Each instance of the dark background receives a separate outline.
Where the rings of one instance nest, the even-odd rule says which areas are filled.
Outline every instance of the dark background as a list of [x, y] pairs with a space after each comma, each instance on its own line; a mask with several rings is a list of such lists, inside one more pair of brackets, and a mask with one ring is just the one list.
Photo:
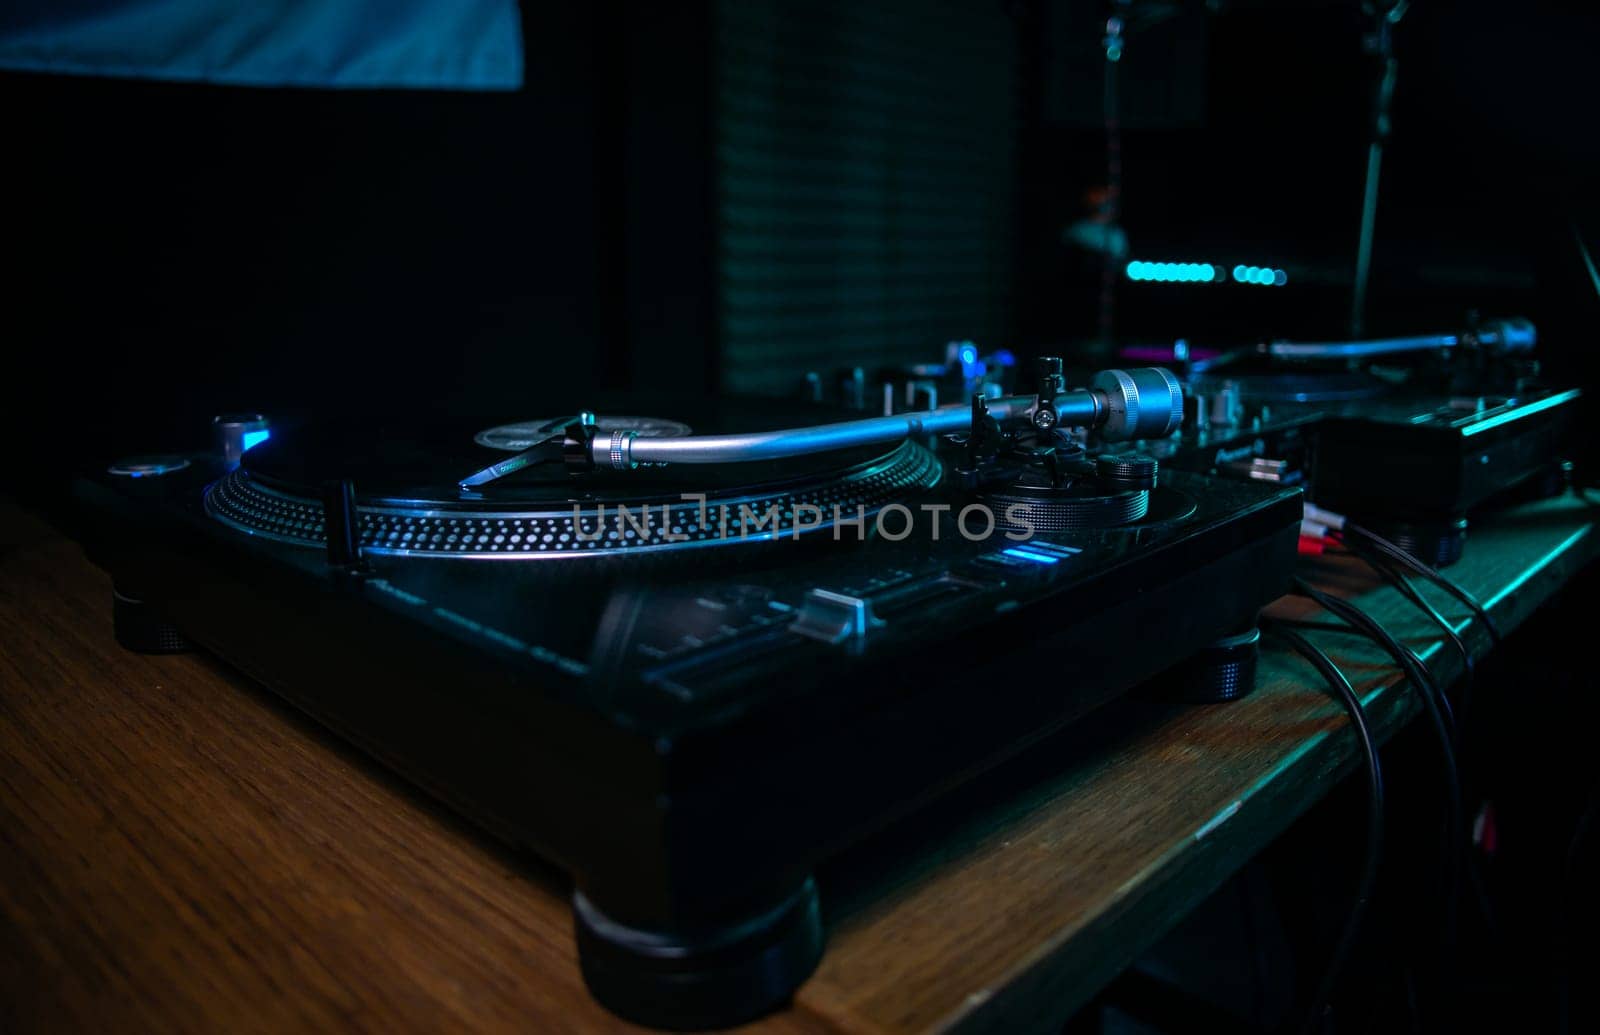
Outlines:
[[[229, 408], [508, 411], [601, 388], [790, 393], [807, 369], [933, 358], [955, 337], [1029, 351], [1079, 346], [1098, 333], [1098, 266], [1062, 244], [1062, 228], [1085, 213], [1085, 191], [1105, 181], [1100, 4], [1092, 0], [764, 3], [525, 5], [527, 85], [515, 94], [269, 90], [24, 75], [1, 76], [8, 142], [6, 418], [27, 462], [79, 455], [85, 443], [143, 452]], [[1355, 2], [1136, 3], [1120, 77], [1123, 220], [1135, 258], [1263, 263], [1292, 270], [1285, 289], [1117, 283], [1113, 329], [1118, 340], [1332, 338], [1346, 331], [1374, 68], [1360, 45], [1369, 22]], [[1400, 67], [1378, 219], [1369, 333], [1456, 329], [1470, 309], [1537, 320], [1547, 367], [1566, 380], [1590, 381], [1596, 353], [1588, 330], [1600, 307], [1574, 246], [1573, 225], [1597, 242], [1597, 144], [1584, 115], [1597, 97], [1591, 59], [1598, 18], [1551, 3], [1417, 2], [1395, 32]]]

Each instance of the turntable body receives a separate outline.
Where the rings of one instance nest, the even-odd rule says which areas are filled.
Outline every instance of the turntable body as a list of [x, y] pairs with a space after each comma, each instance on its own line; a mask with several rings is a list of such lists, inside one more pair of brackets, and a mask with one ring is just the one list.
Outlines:
[[617, 1013], [652, 1024], [728, 1024], [772, 1009], [811, 971], [823, 947], [815, 867], [830, 856], [1221, 638], [1253, 625], [1258, 609], [1281, 593], [1293, 565], [1300, 512], [1299, 490], [1164, 471], [1135, 521], [1060, 531], [987, 528], [944, 440], [912, 441], [758, 469], [647, 472], [641, 481], [573, 483], [536, 474], [472, 499], [451, 483], [489, 448], [469, 435], [448, 441], [441, 469], [439, 439], [285, 427], [232, 470], [204, 455], [156, 476], [97, 475], [78, 482], [92, 556], [114, 576], [120, 637], [146, 650], [195, 644], [223, 658], [502, 838], [571, 872], [580, 955], [591, 991]]

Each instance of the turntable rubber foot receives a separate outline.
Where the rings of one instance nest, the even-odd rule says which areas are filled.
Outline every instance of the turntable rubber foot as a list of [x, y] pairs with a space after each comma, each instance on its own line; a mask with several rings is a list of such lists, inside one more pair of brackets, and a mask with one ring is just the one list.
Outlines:
[[1244, 632], [1218, 640], [1204, 647], [1179, 667], [1176, 685], [1177, 694], [1184, 700], [1196, 703], [1223, 703], [1239, 699], [1249, 694], [1255, 687], [1260, 635], [1259, 628], [1252, 627]]
[[148, 604], [134, 596], [113, 587], [113, 622], [115, 638], [121, 646], [130, 651], [147, 654], [163, 654], [185, 652], [193, 649], [194, 645], [186, 636]]
[[808, 877], [797, 891], [773, 907], [741, 921], [688, 935], [629, 927], [612, 920], [580, 891], [573, 893], [576, 936], [582, 974], [592, 994], [603, 1005], [625, 1019], [648, 1026], [684, 1030], [725, 1027], [751, 1020], [781, 1006], [814, 969], [822, 953], [823, 937], [819, 902], [814, 880]]

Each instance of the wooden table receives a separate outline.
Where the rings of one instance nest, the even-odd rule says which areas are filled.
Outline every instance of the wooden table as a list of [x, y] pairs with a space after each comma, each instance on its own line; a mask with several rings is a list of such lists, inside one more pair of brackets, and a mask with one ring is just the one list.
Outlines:
[[[0, 508], [0, 1030], [277, 1030], [290, 1029], [615, 1031], [629, 1029], [589, 1000], [577, 971], [564, 877], [483, 838], [225, 667], [200, 656], [143, 657], [121, 651], [111, 637], [108, 582], [69, 541], [12, 508]], [[1269, 649], [1256, 694], [1227, 706], [1185, 707], [1134, 697], [1033, 750], [1023, 759], [847, 855], [820, 875], [830, 935], [826, 957], [787, 1010], [752, 1026], [766, 1032], [875, 1032], [1056, 1026], [1325, 792], [1355, 761], [1354, 741], [1313, 671], [1292, 655]], [[1523, 620], [1597, 552], [1591, 507], [1571, 497], [1520, 507], [1474, 529], [1467, 559], [1452, 571], [1509, 629]], [[1318, 580], [1360, 600], [1450, 679], [1461, 663], [1419, 613], [1350, 563], [1328, 564]], [[1385, 737], [1415, 713], [1418, 703], [1377, 651], [1346, 635], [1320, 638], [1354, 679]], [[1447, 615], [1460, 619], [1464, 609], [1430, 591]]]

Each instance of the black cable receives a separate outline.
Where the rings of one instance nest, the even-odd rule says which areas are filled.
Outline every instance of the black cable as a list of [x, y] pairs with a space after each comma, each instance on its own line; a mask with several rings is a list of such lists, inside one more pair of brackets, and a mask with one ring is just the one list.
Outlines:
[[1474, 596], [1458, 584], [1391, 541], [1353, 522], [1346, 521], [1343, 530], [1347, 537], [1352, 535], [1366, 542], [1395, 561], [1435, 584], [1465, 605], [1481, 623], [1495, 646], [1500, 644], [1502, 636], [1497, 624]]
[[1280, 638], [1315, 667], [1324, 678], [1333, 694], [1345, 709], [1360, 742], [1368, 779], [1368, 817], [1365, 855], [1351, 908], [1329, 961], [1319, 982], [1300, 1030], [1307, 1033], [1317, 1028], [1330, 1009], [1332, 994], [1353, 947], [1374, 889], [1382, 856], [1385, 801], [1381, 765], [1376, 745], [1361, 702], [1350, 682], [1325, 653], [1279, 620], [1264, 615], [1261, 626], [1270, 634]]
[[1363, 634], [1379, 643], [1418, 689], [1431, 713], [1437, 713], [1439, 727], [1450, 740], [1453, 767], [1453, 748], [1456, 741], [1456, 727], [1454, 714], [1448, 699], [1421, 658], [1413, 649], [1399, 641], [1366, 612], [1347, 600], [1328, 594], [1296, 577], [1296, 593], [1309, 597]]
[[1384, 649], [1418, 690], [1440, 741], [1449, 784], [1453, 792], [1459, 793], [1460, 785], [1453, 744], [1455, 740], [1447, 703], [1430, 672], [1414, 651], [1402, 644], [1368, 613], [1349, 601], [1329, 594], [1297, 576], [1292, 581], [1292, 593], [1308, 598], [1364, 634]]
[[1462, 660], [1464, 668], [1464, 679], [1469, 682], [1474, 678], [1475, 664], [1473, 654], [1456, 628], [1436, 607], [1421, 594], [1407, 576], [1382, 558], [1373, 556], [1362, 548], [1351, 552], [1387, 580], [1420, 610], [1424, 612], [1452, 643]]
[[1311, 599], [1331, 613], [1364, 631], [1387, 652], [1417, 689], [1437, 737], [1447, 790], [1447, 808], [1445, 838], [1445, 855], [1447, 875], [1444, 924], [1444, 944], [1453, 951], [1456, 938], [1458, 903], [1467, 845], [1462, 788], [1454, 748], [1454, 734], [1441, 704], [1443, 698], [1426, 667], [1415, 654], [1397, 640], [1367, 613], [1350, 602], [1323, 592], [1296, 576], [1292, 582], [1294, 593]]
[[[1464, 669], [1461, 687], [1457, 696], [1452, 719], [1463, 812], [1465, 817], [1470, 768], [1465, 761], [1467, 729], [1474, 685], [1474, 665], [1471, 653], [1464, 640], [1444, 616], [1427, 601], [1405, 575], [1375, 558], [1369, 558], [1358, 551], [1358, 555], [1382, 575], [1389, 578], [1400, 592], [1427, 613], [1450, 638], [1463, 659]], [[1495, 911], [1475, 854], [1467, 850], [1464, 870], [1474, 901], [1489, 932], [1496, 930]], [[1441, 698], [1448, 704], [1448, 694]]]
[[[1474, 682], [1475, 666], [1471, 651], [1454, 627], [1420, 592], [1401, 571], [1390, 565], [1384, 557], [1373, 555], [1362, 547], [1352, 547], [1350, 552], [1365, 563], [1428, 616], [1449, 638], [1462, 659], [1464, 668], [1461, 687], [1453, 710], [1447, 694], [1439, 693], [1440, 703], [1450, 722], [1457, 767], [1457, 783], [1462, 804], [1462, 818], [1465, 823], [1467, 798], [1465, 768], [1461, 761]], [[1485, 924], [1492, 931], [1496, 928], [1495, 915], [1487, 887], [1472, 855], [1468, 851], [1463, 869], [1473, 895], [1473, 899]]]
[[1475, 673], [1475, 665], [1472, 652], [1450, 621], [1422, 595], [1404, 574], [1382, 558], [1373, 556], [1361, 548], [1352, 552], [1363, 561], [1430, 618], [1452, 643], [1463, 662], [1462, 686], [1457, 698], [1455, 734], [1458, 756], [1461, 750], [1466, 711], [1470, 702]]

